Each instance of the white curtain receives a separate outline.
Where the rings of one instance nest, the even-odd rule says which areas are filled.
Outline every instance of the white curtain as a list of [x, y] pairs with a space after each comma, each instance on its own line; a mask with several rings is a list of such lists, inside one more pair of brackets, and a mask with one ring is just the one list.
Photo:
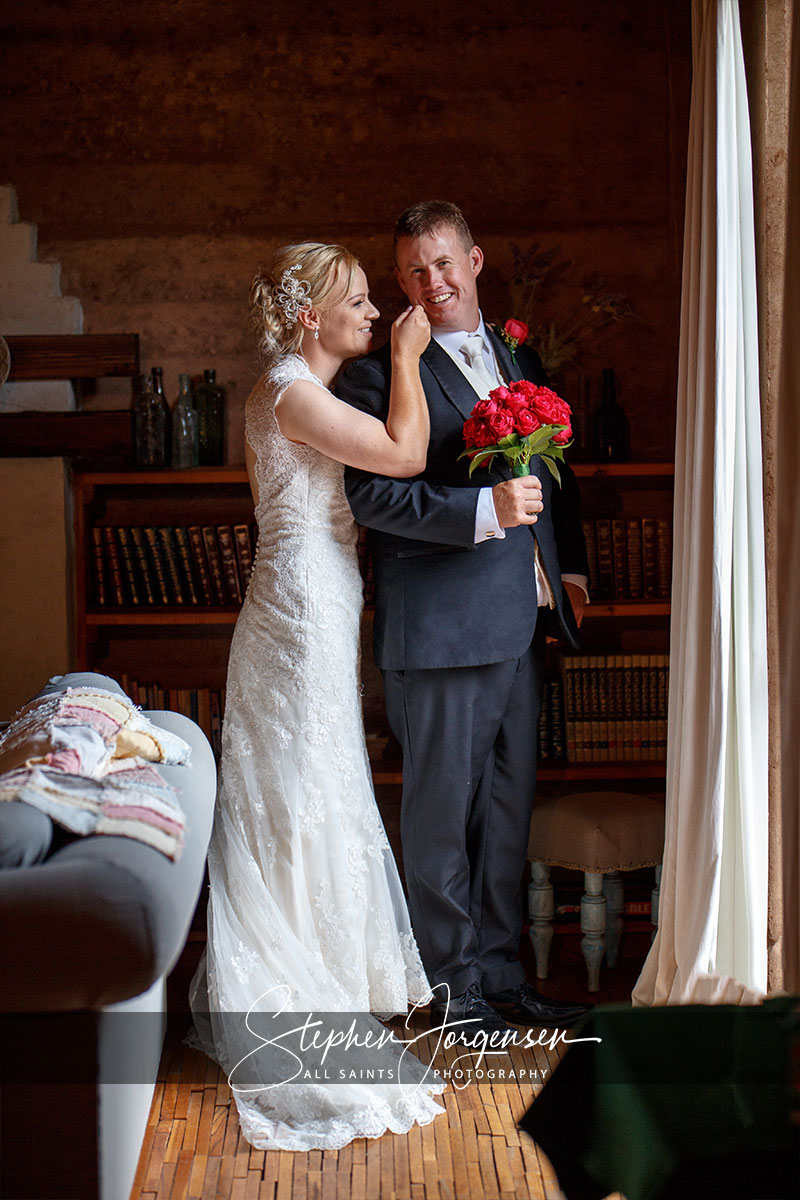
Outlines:
[[753, 1001], [766, 990], [768, 838], [766, 610], [753, 204], [749, 120], [737, 0], [693, 0], [694, 73], [690, 122], [682, 298], [675, 475], [674, 542], [666, 837], [658, 934], [633, 993], [634, 1004]]
[[800, 684], [800, 618], [797, 589], [800, 578], [800, 350], [800, 142], [800, 6], [793, 11], [792, 62], [789, 92], [790, 104], [790, 130], [788, 148], [787, 224], [781, 365], [776, 427], [776, 506], [778, 517], [775, 572], [777, 582], [780, 697], [782, 732], [780, 755], [782, 802], [781, 830], [783, 858], [782, 898], [783, 904], [783, 985], [790, 994], [800, 994]]

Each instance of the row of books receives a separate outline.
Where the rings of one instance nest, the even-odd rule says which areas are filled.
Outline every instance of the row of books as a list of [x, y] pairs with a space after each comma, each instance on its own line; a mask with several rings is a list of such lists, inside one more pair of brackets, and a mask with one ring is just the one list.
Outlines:
[[127, 695], [143, 709], [168, 710], [181, 713], [197, 723], [206, 735], [218, 760], [221, 753], [221, 734], [225, 700], [225, 689], [195, 688], [166, 688], [154, 683], [142, 683], [123, 674], [120, 679], [120, 683]]
[[210, 526], [118, 526], [98, 524], [91, 528], [94, 600], [99, 607], [196, 606], [223, 607], [241, 605], [251, 575], [255, 549], [255, 526], [246, 524]]
[[672, 538], [670, 521], [658, 518], [643, 517], [584, 520], [582, 524], [587, 546], [590, 576], [590, 594], [593, 599], [606, 601], [627, 600], [669, 599], [671, 591]]
[[563, 658], [561, 678], [547, 681], [539, 721], [539, 758], [543, 761], [585, 763], [664, 760], [666, 756], [669, 673], [669, 657], [665, 655], [609, 655], [605, 656], [572, 656]]

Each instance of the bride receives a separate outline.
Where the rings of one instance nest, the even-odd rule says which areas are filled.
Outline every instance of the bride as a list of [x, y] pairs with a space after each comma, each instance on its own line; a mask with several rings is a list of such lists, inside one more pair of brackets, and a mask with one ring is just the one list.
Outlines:
[[[356, 530], [343, 487], [343, 464], [404, 478], [424, 468], [429, 426], [418, 361], [430, 338], [428, 321], [421, 307], [409, 307], [393, 324], [391, 336], [393, 381], [387, 425], [337, 399], [328, 389], [343, 362], [370, 350], [372, 322], [378, 317], [360, 263], [343, 246], [304, 242], [277, 251], [269, 271], [256, 278], [251, 298], [267, 368], [245, 404], [245, 452], [259, 532], [253, 575], [233, 636], [228, 672], [219, 796], [209, 860], [208, 945], [191, 989], [198, 1043], [236, 1080], [255, 1043], [245, 1024], [249, 1010], [352, 1014], [387, 1034], [367, 1013], [400, 1013], [430, 997], [393, 857], [375, 803], [364, 740], [359, 691], [358, 654], [362, 590], [356, 555]], [[432, 1097], [443, 1086], [413, 1058], [412, 1083], [274, 1083], [275, 1054], [267, 1067], [248, 1060], [245, 1085], [234, 1091], [243, 1134], [257, 1149], [339, 1148], [356, 1137], [407, 1131], [415, 1122], [426, 1123], [443, 1110]]]

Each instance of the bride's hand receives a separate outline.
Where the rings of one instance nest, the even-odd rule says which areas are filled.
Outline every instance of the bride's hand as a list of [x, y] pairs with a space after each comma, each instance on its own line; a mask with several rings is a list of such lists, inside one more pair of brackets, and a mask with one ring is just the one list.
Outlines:
[[418, 359], [426, 348], [430, 340], [430, 324], [424, 310], [420, 305], [408, 307], [394, 322], [391, 329], [391, 345], [393, 357], [406, 357]]

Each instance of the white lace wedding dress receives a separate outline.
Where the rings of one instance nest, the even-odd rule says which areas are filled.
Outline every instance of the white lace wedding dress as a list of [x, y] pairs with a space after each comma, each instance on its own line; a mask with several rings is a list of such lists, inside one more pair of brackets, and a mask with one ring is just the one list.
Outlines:
[[[343, 486], [343, 466], [308, 446], [291, 443], [280, 434], [274, 410], [281, 393], [297, 378], [316, 380], [301, 357], [289, 354], [261, 378], [246, 404], [246, 437], [256, 455], [258, 546], [251, 582], [233, 635], [228, 674], [220, 791], [209, 858], [208, 947], [191, 989], [199, 1044], [229, 1072], [255, 1043], [241, 1036], [242, 1016], [223, 1021], [218, 1015], [287, 1009], [292, 1012], [405, 1013], [409, 1002], [424, 1002], [429, 994], [395, 864], [374, 799], [365, 746], [359, 693], [358, 654], [362, 588], [355, 547], [356, 531]], [[355, 1137], [407, 1131], [415, 1122], [426, 1123], [443, 1110], [432, 1097], [443, 1085], [413, 1063], [415, 1083], [287, 1083], [235, 1093], [243, 1135], [257, 1148], [340, 1148]], [[247, 1085], [261, 1083], [260, 1067], [250, 1061]]]

